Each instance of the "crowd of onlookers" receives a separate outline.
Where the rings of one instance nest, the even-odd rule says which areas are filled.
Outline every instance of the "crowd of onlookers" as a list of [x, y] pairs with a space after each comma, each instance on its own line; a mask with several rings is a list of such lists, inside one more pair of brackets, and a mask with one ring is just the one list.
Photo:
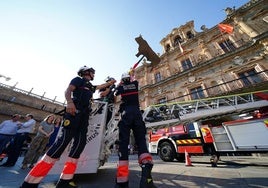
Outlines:
[[[24, 157], [21, 168], [24, 169], [28, 168], [32, 168], [38, 160], [54, 142], [57, 136], [62, 120], [60, 116], [58, 117], [53, 114], [46, 116], [43, 121], [42, 120], [38, 126], [37, 123], [32, 114], [28, 114], [24, 117], [18, 114], [13, 114], [11, 119], [3, 121], [0, 125], [0, 161], [3, 161], [6, 157], [6, 161], [0, 165], [2, 167], [10, 167], [15, 165], [19, 157], [24, 153]], [[36, 134], [34, 130], [37, 126]]]

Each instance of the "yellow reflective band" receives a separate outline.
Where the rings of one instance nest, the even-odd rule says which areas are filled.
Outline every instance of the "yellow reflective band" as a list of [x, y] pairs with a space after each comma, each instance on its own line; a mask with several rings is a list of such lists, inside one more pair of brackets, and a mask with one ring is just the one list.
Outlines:
[[178, 145], [179, 144], [197, 144], [201, 143], [201, 140], [199, 139], [188, 139], [186, 140], [178, 140], [176, 141]]

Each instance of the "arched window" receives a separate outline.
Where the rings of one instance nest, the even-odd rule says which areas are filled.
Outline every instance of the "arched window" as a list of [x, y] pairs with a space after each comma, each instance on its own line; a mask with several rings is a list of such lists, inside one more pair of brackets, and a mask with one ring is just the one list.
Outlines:
[[179, 45], [179, 43], [182, 43], [183, 41], [183, 40], [179, 35], [175, 37], [174, 41], [174, 45], [175, 47]]
[[194, 34], [190, 31], [189, 30], [186, 34], [188, 39], [190, 39], [194, 38]]
[[171, 48], [169, 44], [167, 44], [165, 49], [167, 53], [168, 52], [169, 52]]

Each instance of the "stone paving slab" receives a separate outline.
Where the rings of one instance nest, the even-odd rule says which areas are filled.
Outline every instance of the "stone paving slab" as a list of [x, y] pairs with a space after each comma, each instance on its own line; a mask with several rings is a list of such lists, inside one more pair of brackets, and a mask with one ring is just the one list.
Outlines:
[[[199, 187], [216, 188], [221, 187], [225, 188], [229, 187], [242, 188], [256, 187], [261, 188], [268, 187], [268, 157], [229, 156], [231, 157], [224, 156], [219, 163], [218, 167], [211, 167], [208, 156], [197, 157], [193, 156], [191, 158], [192, 166], [187, 166], [183, 163], [173, 162], [164, 162], [154, 155], [155, 163], [152, 174], [157, 188], [194, 188]], [[115, 179], [115, 175], [117, 163], [117, 156], [111, 156], [108, 162], [99, 169], [98, 173], [94, 174], [80, 174], [75, 176], [75, 180], [80, 188], [113, 188]], [[14, 167], [0, 167], [0, 188], [18, 188], [26, 175], [29, 171], [29, 169], [24, 170], [20, 169], [20, 163], [22, 159], [21, 157], [20, 159]], [[137, 156], [130, 156], [130, 188], [138, 188], [140, 176], [140, 168], [137, 163]], [[54, 188], [59, 175], [48, 175], [42, 182], [39, 187], [42, 188]]]

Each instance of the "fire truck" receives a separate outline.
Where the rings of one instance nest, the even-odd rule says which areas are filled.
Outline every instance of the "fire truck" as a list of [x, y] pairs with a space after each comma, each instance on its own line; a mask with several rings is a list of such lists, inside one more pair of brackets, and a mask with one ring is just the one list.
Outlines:
[[260, 91], [254, 93], [250, 93], [228, 96], [184, 102], [151, 106], [145, 113], [144, 119], [148, 128], [149, 150], [152, 153], [158, 154], [163, 161], [172, 161], [176, 159], [180, 161], [185, 161], [185, 153], [200, 155], [208, 154], [212, 156], [211, 162], [215, 165], [220, 154], [225, 153], [251, 153], [268, 152], [268, 101], [259, 95]]

